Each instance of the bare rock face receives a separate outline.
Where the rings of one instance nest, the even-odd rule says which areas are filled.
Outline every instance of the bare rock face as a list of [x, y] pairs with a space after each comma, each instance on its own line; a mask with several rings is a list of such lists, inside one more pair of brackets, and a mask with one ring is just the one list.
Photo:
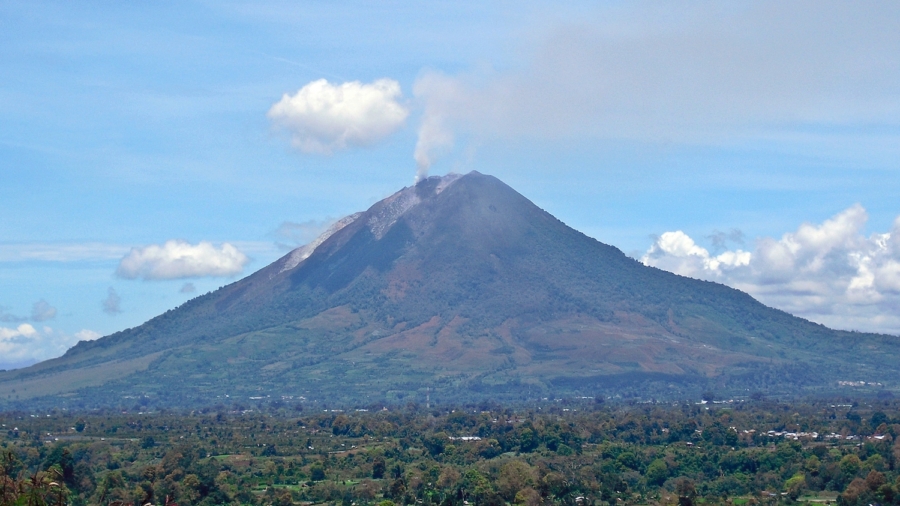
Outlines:
[[364, 213], [355, 213], [338, 220], [333, 224], [323, 233], [311, 242], [292, 250], [285, 260], [280, 272], [291, 270], [298, 266], [301, 262], [307, 258], [327, 239], [339, 231], [352, 223]]
[[246, 278], [189, 302], [139, 327], [75, 346], [65, 356], [24, 369], [0, 373], [0, 402], [9, 406], [34, 405], [110, 406], [136, 396], [163, 407], [222, 403], [224, 399], [302, 397], [351, 404], [421, 400], [428, 391], [432, 401], [526, 400], [544, 397], [622, 395], [646, 398], [683, 398], [714, 389], [720, 396], [758, 391], [788, 395], [837, 389], [847, 378], [884, 388], [899, 384], [897, 337], [834, 331], [762, 305], [744, 293], [718, 284], [690, 279], [645, 266], [617, 250], [573, 230], [494, 177], [474, 173], [428, 178], [334, 224], [322, 236]]

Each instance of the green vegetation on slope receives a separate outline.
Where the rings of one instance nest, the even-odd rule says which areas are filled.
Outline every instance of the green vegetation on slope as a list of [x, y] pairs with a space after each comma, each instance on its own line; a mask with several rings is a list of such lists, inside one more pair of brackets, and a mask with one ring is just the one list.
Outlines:
[[[418, 398], [427, 390], [444, 401], [464, 401], [473, 396], [519, 401], [552, 395], [600, 395], [627, 388], [641, 392], [641, 398], [679, 399], [712, 388], [738, 393], [757, 390], [786, 395], [835, 390], [841, 380], [861, 380], [895, 389], [900, 385], [900, 337], [834, 331], [760, 304], [745, 293], [714, 283], [690, 279], [649, 267], [568, 227], [495, 178], [471, 172], [436, 194], [437, 178], [412, 188], [420, 201], [401, 216], [389, 215], [395, 200], [385, 199], [327, 240], [297, 268], [286, 269], [287, 258], [227, 287], [197, 298], [142, 325], [93, 342], [80, 343], [61, 358], [18, 371], [0, 372], [0, 407], [42, 397], [44, 405], [111, 406], [126, 396], [149, 395], [167, 399], [171, 406], [209, 405], [225, 395], [302, 394], [351, 403]], [[371, 220], [395, 218], [373, 229]]]

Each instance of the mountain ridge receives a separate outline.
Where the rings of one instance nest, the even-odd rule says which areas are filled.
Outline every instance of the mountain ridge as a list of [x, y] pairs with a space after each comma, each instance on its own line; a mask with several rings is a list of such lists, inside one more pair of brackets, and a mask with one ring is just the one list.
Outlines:
[[[623, 389], [665, 398], [710, 389], [732, 392], [752, 390], [821, 392], [835, 389], [836, 381], [850, 378], [895, 385], [900, 374], [894, 360], [900, 347], [893, 336], [836, 331], [765, 306], [746, 294], [717, 283], [687, 278], [649, 267], [569, 227], [496, 178], [475, 172], [428, 178], [336, 223], [322, 236], [247, 277], [188, 302], [140, 326], [73, 347], [64, 356], [22, 370], [0, 373], [0, 403], [24, 402], [22, 391], [12, 392], [17, 381], [33, 383], [29, 399], [90, 405], [114, 403], [125, 397], [143, 396], [174, 405], [213, 402], [229, 392], [293, 392], [347, 402], [419, 398], [424, 387], [436, 398], [524, 398], [551, 393], [608, 395]], [[170, 389], [178, 375], [193, 381]]]

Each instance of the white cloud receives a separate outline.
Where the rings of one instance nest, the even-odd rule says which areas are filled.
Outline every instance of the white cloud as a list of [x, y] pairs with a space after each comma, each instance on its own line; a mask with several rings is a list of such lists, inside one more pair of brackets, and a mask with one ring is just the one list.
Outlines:
[[211, 243], [203, 241], [195, 245], [179, 240], [171, 240], [162, 245], [152, 245], [140, 248], [133, 248], [120, 262], [116, 272], [117, 276], [128, 279], [142, 278], [146, 280], [173, 279], [200, 277], [225, 277], [239, 274], [250, 260], [247, 256], [229, 243], [224, 243], [218, 248]]
[[23, 367], [39, 361], [50, 359], [60, 356], [79, 341], [96, 339], [100, 337], [99, 333], [86, 329], [81, 330], [73, 335], [66, 334], [45, 326], [39, 330], [28, 324], [22, 324], [15, 328], [0, 327], [0, 368], [6, 368]]
[[92, 341], [102, 337], [102, 334], [88, 329], [82, 329], [74, 334], [74, 337], [79, 341]]
[[710, 271], [717, 272], [748, 265], [752, 254], [741, 250], [727, 251], [713, 257], [706, 249], [699, 246], [686, 233], [680, 231], [666, 232], [657, 238], [655, 242], [642, 260], [645, 264], [652, 265], [686, 276], [695, 276], [699, 273]]
[[29, 324], [21, 324], [15, 329], [0, 327], [0, 340], [9, 341], [17, 338], [23, 340], [33, 338], [37, 333], [33, 326]]
[[380, 79], [368, 84], [355, 81], [338, 84], [332, 84], [322, 78], [304, 86], [293, 95], [286, 94], [270, 108], [267, 115], [275, 126], [290, 131], [293, 146], [306, 153], [327, 153], [348, 148], [369, 146], [385, 138], [403, 125], [409, 113], [408, 109], [398, 101], [403, 96], [399, 83], [390, 79]]
[[821, 323], [841, 328], [900, 333], [900, 235], [900, 217], [896, 220], [891, 231], [864, 236], [864, 227], [868, 217], [864, 208], [857, 204], [818, 224], [803, 223], [796, 231], [784, 234], [780, 239], [759, 238], [753, 251], [727, 250], [714, 256], [681, 231], [667, 232], [659, 236], [641, 260], [645, 264], [687, 276], [716, 281], [744, 290], [764, 303]]
[[433, 161], [435, 153], [453, 143], [454, 137], [563, 139], [633, 139], [652, 142], [731, 143], [749, 139], [765, 140], [788, 139], [796, 146], [799, 137], [821, 143], [832, 127], [864, 130], [867, 125], [898, 125], [900, 107], [900, 3], [782, 2], [770, 0], [732, 4], [637, 4], [638, 8], [605, 7], [570, 22], [560, 22], [528, 45], [521, 65], [499, 71], [477, 71], [455, 75], [425, 72], [412, 87], [423, 110], [415, 156], [421, 170]]

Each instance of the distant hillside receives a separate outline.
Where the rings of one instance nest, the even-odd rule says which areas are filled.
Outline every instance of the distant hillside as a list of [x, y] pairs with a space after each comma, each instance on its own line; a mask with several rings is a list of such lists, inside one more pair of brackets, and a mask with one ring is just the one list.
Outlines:
[[134, 404], [177, 406], [302, 397], [331, 403], [423, 402], [427, 393], [432, 400], [520, 400], [551, 396], [623, 395], [644, 398], [679, 398], [705, 391], [746, 395], [757, 390], [782, 395], [839, 391], [838, 381], [881, 383], [866, 388], [889, 391], [900, 385], [900, 337], [835, 331], [765, 306], [744, 293], [719, 284], [691, 279], [642, 265], [619, 251], [573, 230], [494, 177], [474, 173], [429, 178], [337, 223], [322, 237], [244, 279], [190, 301], [141, 325], [91, 342], [81, 342], [62, 357], [19, 370], [0, 373], [0, 401], [6, 407], [40, 404], [83, 406]]

